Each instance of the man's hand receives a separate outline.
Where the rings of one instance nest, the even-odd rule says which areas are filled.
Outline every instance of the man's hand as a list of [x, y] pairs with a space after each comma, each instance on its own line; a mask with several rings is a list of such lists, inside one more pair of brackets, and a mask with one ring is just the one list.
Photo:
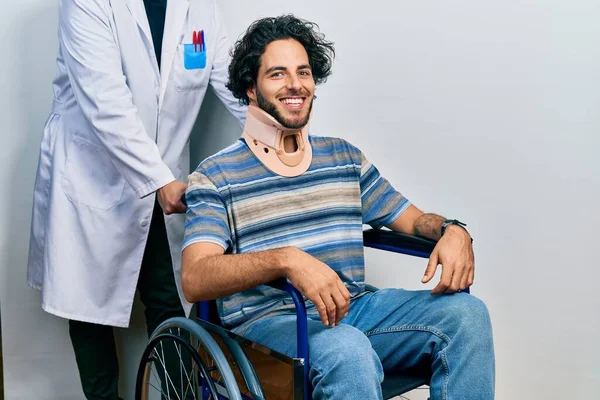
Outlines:
[[442, 273], [440, 281], [436, 287], [431, 292], [431, 294], [448, 293], [453, 293], [459, 290], [463, 290], [473, 284], [474, 278], [474, 255], [472, 247], [470, 235], [463, 229], [457, 226], [448, 226], [445, 233], [438, 242], [431, 255], [422, 282], [428, 283], [435, 274], [438, 265], [442, 264]]
[[287, 276], [291, 283], [295, 287], [316, 305], [323, 324], [332, 327], [339, 324], [340, 320], [346, 316], [349, 308], [350, 300], [350, 295], [347, 289], [339, 277], [331, 268], [314, 257], [303, 251], [293, 247], [290, 250], [289, 263], [290, 267]]
[[160, 188], [157, 192], [159, 203], [165, 214], [169, 215], [175, 213], [186, 213], [186, 205], [181, 200], [186, 190], [187, 186], [185, 183], [178, 181], [173, 181], [168, 184]]

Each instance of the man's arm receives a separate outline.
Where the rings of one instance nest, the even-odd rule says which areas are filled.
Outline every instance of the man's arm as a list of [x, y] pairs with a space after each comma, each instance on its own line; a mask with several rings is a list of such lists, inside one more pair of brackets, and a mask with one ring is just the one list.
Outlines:
[[225, 255], [223, 247], [216, 244], [205, 242], [191, 244], [183, 250], [182, 259], [182, 279], [183, 291], [186, 298], [191, 303], [225, 297], [274, 280], [286, 276], [289, 265], [289, 251], [285, 248], [271, 250], [245, 254]]
[[315, 304], [324, 324], [331, 326], [337, 325], [341, 319], [347, 315], [350, 295], [337, 274], [328, 266], [305, 252], [294, 247], [288, 247], [252, 253], [229, 255], [225, 255], [223, 247], [214, 243], [198, 242], [184, 248], [182, 258], [182, 281], [183, 291], [187, 301], [192, 302], [216, 299], [249, 289], [259, 285], [265, 284], [278, 278], [287, 277], [295, 287]]
[[411, 205], [397, 219], [388, 226], [392, 230], [403, 233], [421, 236], [438, 242], [431, 255], [422, 282], [426, 283], [430, 281], [434, 275], [438, 265], [442, 264], [442, 276], [437, 286], [432, 290], [431, 294], [450, 293], [462, 290], [472, 285], [474, 278], [474, 256], [470, 236], [466, 230], [461, 227], [454, 225], [448, 225], [441, 237], [441, 228], [445, 218], [436, 214], [424, 213], [415, 206]]

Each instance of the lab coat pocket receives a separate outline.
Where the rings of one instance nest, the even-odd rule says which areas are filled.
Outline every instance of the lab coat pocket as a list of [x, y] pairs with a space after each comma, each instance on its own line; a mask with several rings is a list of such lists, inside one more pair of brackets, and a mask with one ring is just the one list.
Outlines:
[[124, 191], [125, 181], [114, 165], [107, 152], [102, 145], [93, 143], [74, 133], [67, 147], [66, 161], [61, 184], [63, 191], [70, 201], [76, 204], [104, 210], [108, 210], [120, 202]]
[[180, 91], [188, 91], [197, 90], [206, 87], [209, 79], [209, 67], [207, 64], [207, 51], [194, 51], [194, 44], [180, 44], [178, 47], [178, 54], [174, 71], [175, 87]]
[[189, 70], [194, 69], [204, 69], [206, 66], [206, 50], [197, 51], [197, 45], [191, 44], [184, 44], [184, 65], [185, 69]]

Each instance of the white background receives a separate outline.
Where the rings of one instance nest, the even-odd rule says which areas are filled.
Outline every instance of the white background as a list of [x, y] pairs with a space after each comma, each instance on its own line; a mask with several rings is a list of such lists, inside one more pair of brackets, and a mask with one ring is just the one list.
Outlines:
[[[318, 23], [327, 37], [336, 43], [337, 56], [331, 78], [318, 91], [312, 130], [315, 134], [341, 136], [361, 148], [387, 178], [420, 208], [466, 221], [475, 239], [477, 275], [473, 292], [488, 304], [494, 327], [497, 362], [497, 399], [600, 399], [599, 337], [600, 317], [598, 248], [600, 183], [600, 137], [600, 4], [597, 0], [383, 1], [264, 1], [220, 0], [231, 37], [236, 38], [255, 18], [290, 12]], [[55, 73], [57, 1], [23, 0], [16, 2], [3, 1], [0, 19], [0, 136], [0, 292], [6, 399], [82, 399], [66, 322], [40, 311], [40, 295], [25, 284], [32, 189], [42, 128], [51, 105], [51, 81]], [[210, 94], [194, 137], [196, 161], [233, 141], [239, 134], [239, 127]], [[367, 251], [368, 279], [376, 285], [418, 288], [425, 261]], [[131, 400], [136, 366], [145, 341], [142, 310], [137, 306], [130, 330], [117, 330], [121, 355], [123, 397]]]

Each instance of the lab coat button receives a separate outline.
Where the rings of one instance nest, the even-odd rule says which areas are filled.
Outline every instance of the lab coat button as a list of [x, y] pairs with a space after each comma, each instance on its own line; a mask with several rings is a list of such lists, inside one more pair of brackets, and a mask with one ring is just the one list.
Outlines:
[[141, 220], [140, 225], [142, 227], [146, 227], [148, 225], [148, 221], [146, 220]]

